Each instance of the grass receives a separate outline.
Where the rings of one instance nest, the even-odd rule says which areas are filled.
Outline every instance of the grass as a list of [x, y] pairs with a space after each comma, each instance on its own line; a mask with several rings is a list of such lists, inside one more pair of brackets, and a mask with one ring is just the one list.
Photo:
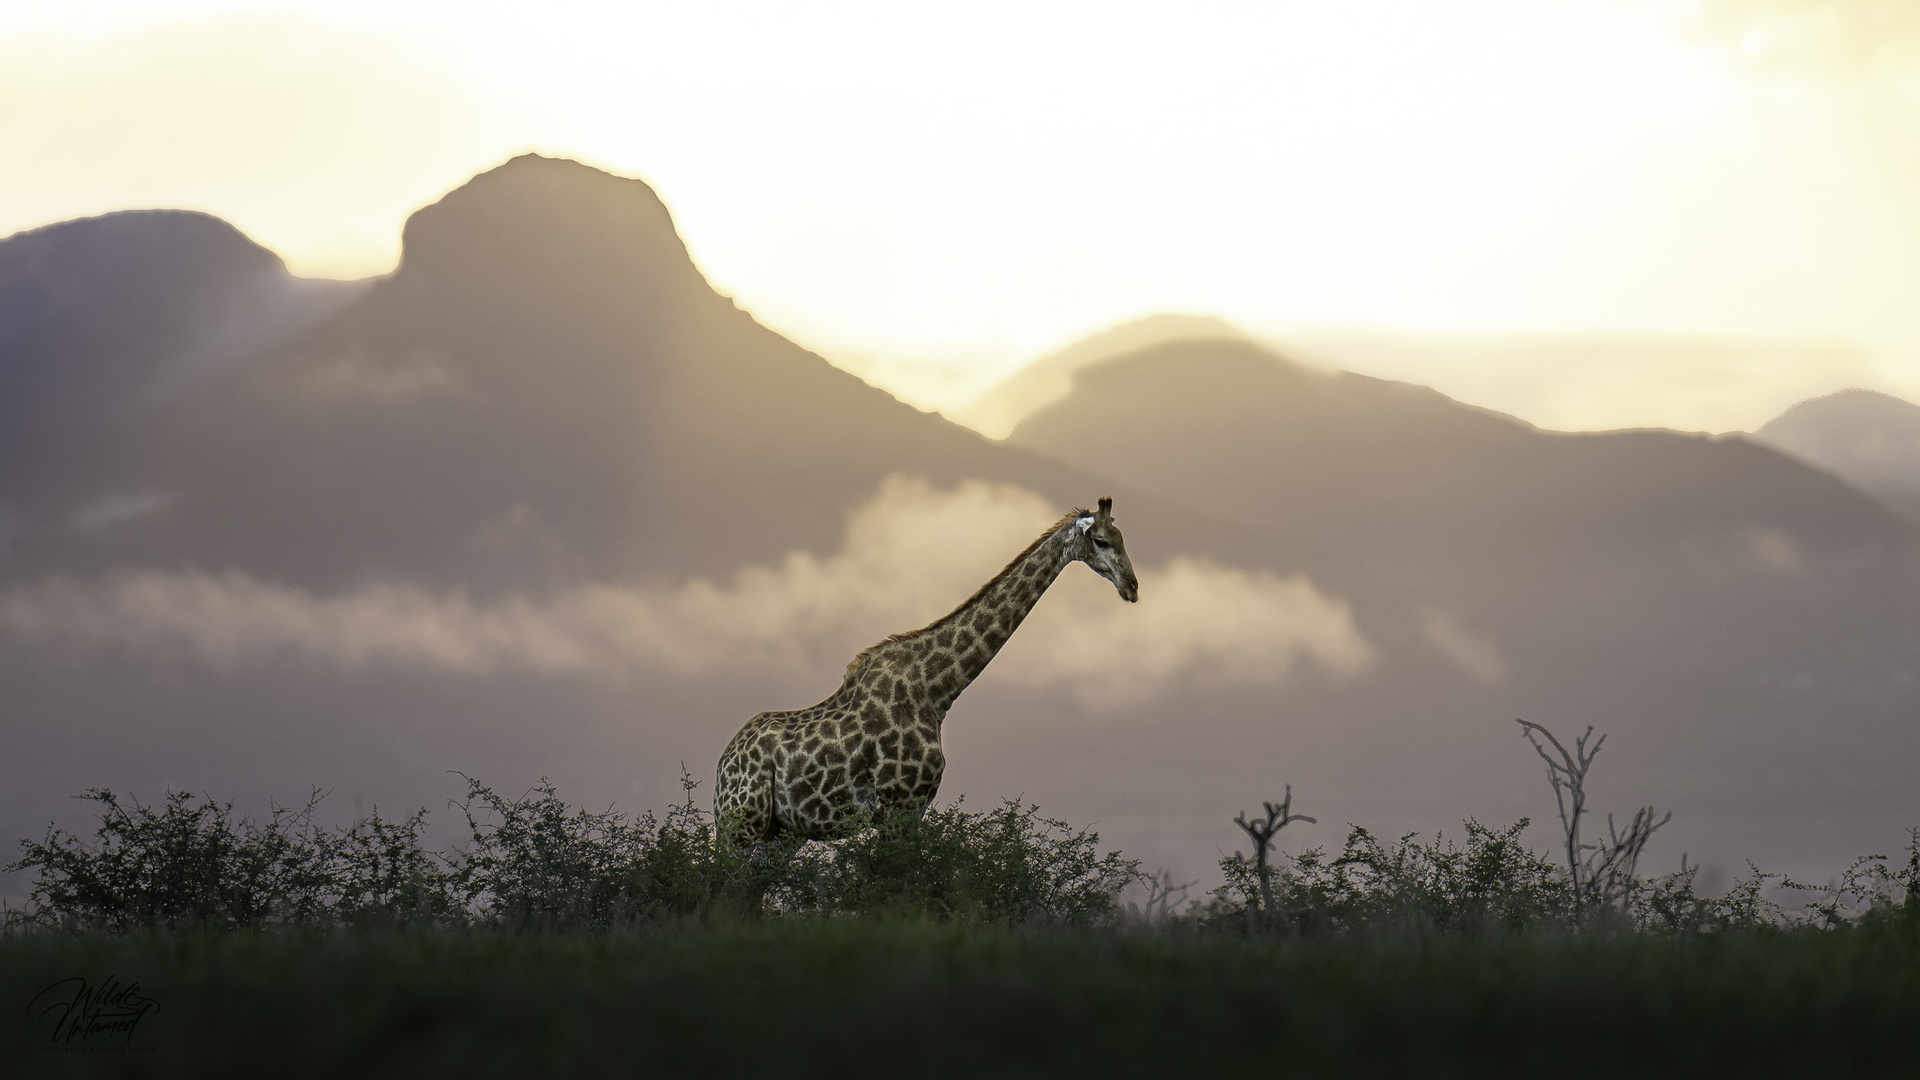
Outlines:
[[[1819, 1075], [1911, 1075], [1920, 1050], [1920, 927], [1911, 919], [1842, 931], [1767, 931], [1711, 936], [1531, 934], [1476, 938], [1427, 934], [1260, 937], [1094, 930], [1040, 932], [899, 920], [808, 918], [677, 927], [632, 934], [328, 931], [217, 932], [14, 936], [0, 946], [0, 1036], [7, 1074], [190, 1076], [267, 1072], [278, 1076], [802, 1076], [881, 1072], [921, 1076], [1050, 1076], [1257, 1069], [1263, 1074], [1320, 1076], [1653, 1075], [1808, 1072]], [[78, 974], [134, 980], [162, 1007], [137, 1032], [149, 1051], [114, 1055], [51, 1053], [19, 1005], [50, 981]]]
[[[1170, 911], [1168, 886], [1083, 831], [1014, 801], [981, 813], [954, 805], [862, 826], [833, 842], [737, 851], [691, 797], [660, 818], [573, 809], [544, 783], [516, 800], [470, 781], [466, 844], [441, 852], [421, 847], [423, 814], [329, 829], [313, 824], [314, 803], [252, 822], [212, 798], [173, 794], [154, 807], [95, 790], [101, 823], [90, 839], [52, 830], [11, 866], [37, 872], [32, 909], [0, 923], [0, 1076], [559, 1076], [1031, 1076], [1242, 1072], [1311, 1076], [1912, 1075], [1920, 1045], [1920, 829], [1902, 862], [1869, 855], [1797, 912], [1777, 905], [1758, 870], [1720, 898], [1696, 895], [1691, 870], [1643, 881], [1626, 869], [1603, 890], [1579, 887], [1580, 847], [1562, 865], [1521, 845], [1520, 830], [1467, 823], [1459, 839], [1382, 838], [1353, 827], [1340, 851], [1223, 860], [1224, 884], [1204, 900]], [[84, 982], [96, 1003], [152, 1002], [127, 1034], [59, 1038], [53, 1023]], [[1287, 820], [1288, 801], [1248, 828], [1257, 843]], [[1143, 910], [1120, 900], [1133, 883], [1158, 898]]]

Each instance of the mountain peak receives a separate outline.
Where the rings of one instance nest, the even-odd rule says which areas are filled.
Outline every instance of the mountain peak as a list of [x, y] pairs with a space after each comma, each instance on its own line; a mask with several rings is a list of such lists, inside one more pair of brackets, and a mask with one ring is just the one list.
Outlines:
[[573, 160], [526, 153], [480, 175], [409, 217], [403, 233], [403, 257], [397, 277], [404, 280], [453, 278], [466, 287], [491, 283], [516, 288], [529, 272], [560, 277], [550, 285], [590, 287], [594, 282], [659, 289], [712, 291], [694, 265], [664, 203], [645, 181], [617, 176]]
[[1249, 341], [1248, 335], [1215, 316], [1160, 313], [1113, 326], [1033, 362], [950, 415], [958, 421], [994, 439], [1006, 439], [1020, 421], [1068, 395], [1078, 372], [1121, 357], [1176, 341]]
[[1872, 418], [1920, 418], [1920, 407], [1893, 395], [1861, 388], [1847, 388], [1836, 392], [1796, 403], [1771, 420], [1760, 429], [1761, 433], [1788, 429], [1817, 418], [1830, 417], [1854, 421]]
[[1916, 520], [1920, 520], [1920, 407], [1895, 396], [1863, 389], [1851, 388], [1793, 405], [1753, 433], [1755, 439], [1793, 457], [1837, 475]]
[[49, 225], [0, 240], [0, 495], [41, 488], [41, 476], [61, 474], [56, 463], [97, 457], [99, 440], [130, 429], [131, 419], [206, 374], [309, 325], [346, 302], [359, 288], [346, 283], [301, 281], [288, 274], [281, 259], [220, 218], [193, 210], [126, 211]]
[[[45, 319], [52, 313], [100, 302], [102, 291], [118, 290], [130, 283], [145, 283], [160, 267], [172, 276], [247, 275], [285, 270], [281, 259], [220, 218], [203, 212], [179, 210], [135, 210], [71, 220], [17, 233], [0, 240], [0, 301], [17, 318]], [[12, 317], [4, 325], [18, 326]]]

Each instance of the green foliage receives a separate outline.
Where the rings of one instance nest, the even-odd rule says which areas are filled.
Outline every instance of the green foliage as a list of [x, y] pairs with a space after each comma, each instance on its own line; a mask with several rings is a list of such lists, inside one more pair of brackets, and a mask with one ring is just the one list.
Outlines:
[[7, 870], [39, 869], [32, 896], [39, 919], [65, 927], [116, 932], [157, 926], [228, 929], [313, 920], [326, 908], [334, 848], [329, 838], [310, 824], [318, 793], [299, 811], [276, 807], [265, 824], [234, 818], [232, 804], [170, 791], [159, 810], [131, 799], [124, 805], [111, 790], [93, 789], [79, 797], [99, 804], [101, 819], [93, 846], [66, 832], [50, 828], [44, 842], [22, 841], [24, 855]]
[[1884, 854], [1858, 857], [1834, 886], [1822, 887], [1787, 881], [1783, 884], [1785, 888], [1826, 894], [1805, 905], [1821, 926], [1833, 928], [1861, 923], [1920, 926], [1920, 828], [1909, 829], [1909, 843], [1905, 865], [1896, 868]]
[[461, 805], [472, 839], [467, 849], [449, 856], [451, 891], [474, 922], [512, 930], [571, 928], [598, 930], [698, 911], [713, 893], [704, 873], [712, 861], [712, 842], [676, 817], [663, 826], [649, 812], [632, 821], [612, 810], [597, 812], [570, 808], [546, 780], [518, 800], [505, 798], [470, 777], [467, 799]]
[[[1920, 926], [1920, 829], [1914, 830], [1906, 866], [1895, 869], [1884, 856], [1862, 857], [1830, 890], [1801, 885], [1752, 868], [1719, 897], [1700, 896], [1694, 889], [1698, 866], [1648, 880], [1632, 880], [1619, 910], [1594, 908], [1555, 862], [1526, 848], [1518, 837], [1530, 822], [1523, 820], [1498, 830], [1467, 820], [1464, 848], [1442, 836], [1428, 844], [1412, 833], [1386, 844], [1364, 828], [1352, 827], [1340, 856], [1330, 859], [1320, 847], [1281, 859], [1263, 891], [1254, 860], [1238, 853], [1221, 861], [1225, 883], [1178, 923], [1209, 930], [1286, 935], [1373, 932], [1482, 936], [1538, 932], [1643, 932], [1665, 936], [1749, 934], [1811, 927], [1837, 929], [1863, 924]], [[1802, 915], [1775, 902], [1768, 894], [1781, 888], [1824, 892]]]
[[1340, 856], [1329, 860], [1319, 847], [1285, 859], [1271, 874], [1271, 904], [1266, 904], [1254, 862], [1237, 853], [1221, 862], [1226, 881], [1198, 916], [1210, 926], [1272, 932], [1305, 933], [1404, 930], [1475, 934], [1506, 933], [1558, 923], [1567, 903], [1563, 875], [1547, 860], [1523, 847], [1517, 836], [1529, 823], [1525, 819], [1504, 830], [1494, 830], [1471, 820], [1465, 822], [1465, 848], [1442, 836], [1425, 844], [1413, 833], [1387, 844], [1362, 827], [1352, 827]]
[[102, 807], [94, 843], [52, 829], [7, 869], [37, 871], [30, 914], [15, 914], [16, 923], [120, 933], [143, 929], [255, 929], [280, 926], [451, 927], [512, 931], [605, 931], [670, 923], [778, 916], [871, 916], [1014, 926], [1093, 926], [1119, 918], [1118, 893], [1138, 877], [1136, 863], [1098, 849], [1098, 835], [1040, 816], [1038, 809], [1013, 800], [983, 814], [953, 806], [861, 824], [837, 841], [737, 849], [694, 802], [695, 780], [682, 776], [686, 799], [660, 818], [570, 807], [546, 780], [518, 799], [502, 796], [473, 778], [460, 804], [470, 840], [460, 849], [437, 852], [422, 847], [425, 810], [395, 822], [374, 816], [337, 830], [313, 825], [319, 792], [299, 812], [276, 808], [265, 824], [234, 816], [232, 804], [171, 792], [159, 810], [97, 790], [84, 796]]
[[1749, 872], [1719, 897], [1701, 897], [1692, 888], [1698, 867], [1685, 867], [1677, 872], [1651, 880], [1633, 882], [1627, 898], [1627, 912], [1632, 924], [1641, 930], [1672, 935], [1747, 933], [1785, 928], [1795, 922], [1793, 914], [1767, 896], [1767, 882], [1780, 876], [1764, 873], [1749, 863]]
[[423, 809], [397, 822], [384, 821], [376, 808], [372, 816], [330, 835], [316, 833], [316, 845], [326, 856], [315, 874], [330, 879], [325, 915], [342, 924], [362, 928], [387, 928], [444, 924], [458, 911], [444, 860], [420, 846], [427, 812]]
[[875, 826], [856, 829], [847, 838], [814, 848], [810, 872], [813, 904], [823, 912], [887, 916], [922, 915], [944, 920], [1003, 925], [1093, 926], [1111, 922], [1119, 915], [1118, 894], [1139, 878], [1138, 864], [1114, 852], [1100, 854], [1097, 834], [1040, 816], [1038, 808], [1010, 799], [996, 809], [978, 814], [964, 811], [958, 803], [916, 815], [896, 815]]
[[[1172, 879], [1146, 878], [1133, 860], [1100, 849], [1098, 838], [1014, 800], [982, 813], [955, 804], [877, 821], [862, 819], [835, 841], [770, 843], [742, 851], [695, 801], [696, 781], [683, 776], [684, 800], [659, 817], [571, 807], [546, 781], [514, 799], [471, 779], [460, 803], [468, 842], [445, 852], [424, 847], [425, 810], [391, 822], [378, 814], [338, 829], [313, 824], [320, 792], [299, 809], [275, 808], [264, 823], [238, 817], [231, 804], [175, 791], [154, 807], [98, 789], [85, 794], [101, 815], [91, 842], [53, 828], [7, 869], [37, 871], [30, 912], [9, 912], [9, 925], [125, 933], [149, 929], [249, 930], [275, 927], [442, 928], [514, 932], [608, 932], [678, 924], [787, 919], [879, 919], [1025, 928], [1130, 925], [1192, 933], [1272, 936], [1435, 935], [1476, 939], [1534, 933], [1640, 932], [1667, 937], [1742, 934], [1808, 927], [1839, 931], [1868, 926], [1920, 935], [1920, 829], [1913, 833], [1904, 866], [1878, 855], [1861, 858], [1831, 887], [1816, 889], [1753, 871], [1718, 898], [1695, 892], [1695, 867], [1648, 880], [1627, 877], [1618, 905], [1587, 904], [1565, 869], [1521, 843], [1525, 820], [1500, 830], [1467, 820], [1462, 840], [1409, 834], [1390, 842], [1354, 826], [1337, 857], [1316, 848], [1266, 866], [1237, 853], [1220, 863], [1225, 882], [1206, 903], [1171, 912]], [[1771, 898], [1782, 888], [1816, 893], [1803, 912], [1789, 911]], [[1149, 888], [1148, 911], [1122, 910], [1119, 895], [1135, 883]]]

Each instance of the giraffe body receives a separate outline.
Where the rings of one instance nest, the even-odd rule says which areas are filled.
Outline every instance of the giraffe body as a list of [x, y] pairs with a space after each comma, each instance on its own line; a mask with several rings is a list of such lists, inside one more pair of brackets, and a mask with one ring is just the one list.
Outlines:
[[1098, 512], [1077, 510], [1059, 521], [955, 611], [923, 629], [891, 637], [855, 656], [838, 691], [810, 708], [756, 714], [730, 741], [718, 762], [714, 813], [735, 841], [744, 845], [786, 834], [807, 838], [834, 837], [858, 810], [877, 817], [896, 812], [920, 813], [937, 794], [946, 761], [940, 737], [945, 714], [962, 691], [980, 674], [1060, 573], [1072, 562], [1082, 561], [1112, 582], [1124, 600], [1137, 601], [1138, 585], [1119, 530], [1110, 519], [1111, 499], [1101, 499]]

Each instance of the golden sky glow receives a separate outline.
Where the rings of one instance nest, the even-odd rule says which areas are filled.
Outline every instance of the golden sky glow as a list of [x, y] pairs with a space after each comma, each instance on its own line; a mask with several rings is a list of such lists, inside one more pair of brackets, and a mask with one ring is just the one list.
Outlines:
[[1835, 5], [1789, 0], [1355, 0], [1346, 3], [1032, 4], [237, 3], [0, 3], [0, 234], [109, 209], [178, 205], [220, 213], [309, 275], [360, 276], [391, 268], [404, 215], [476, 172], [526, 148], [572, 156], [653, 182], [710, 278], [771, 325], [919, 405], [955, 405], [1027, 359], [1115, 322], [1158, 311], [1207, 312], [1341, 366], [1417, 381], [1554, 426], [1752, 427], [1792, 399], [1857, 384], [1920, 397], [1920, 16], [1907, 0]]

